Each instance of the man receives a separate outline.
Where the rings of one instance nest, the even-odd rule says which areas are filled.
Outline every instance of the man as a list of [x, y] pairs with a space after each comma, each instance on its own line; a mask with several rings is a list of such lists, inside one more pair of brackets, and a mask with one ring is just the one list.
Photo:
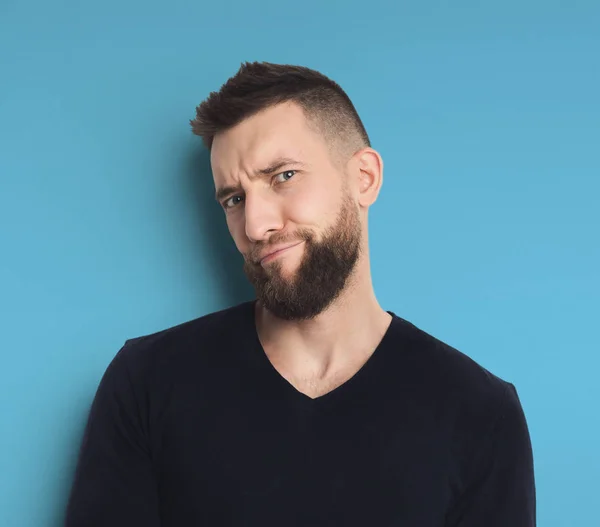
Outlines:
[[379, 305], [373, 290], [369, 262], [367, 217], [382, 185], [383, 161], [373, 148], [353, 104], [337, 83], [309, 68], [265, 63], [244, 63], [236, 75], [199, 105], [192, 128], [210, 150], [216, 194], [236, 246], [244, 257], [244, 271], [256, 290], [256, 299], [159, 332], [127, 340], [104, 374], [91, 410], [67, 513], [67, 527], [161, 526], [346, 527], [526, 527], [535, 526], [535, 490], [531, 446], [526, 421], [514, 386], [492, 374], [466, 356]]

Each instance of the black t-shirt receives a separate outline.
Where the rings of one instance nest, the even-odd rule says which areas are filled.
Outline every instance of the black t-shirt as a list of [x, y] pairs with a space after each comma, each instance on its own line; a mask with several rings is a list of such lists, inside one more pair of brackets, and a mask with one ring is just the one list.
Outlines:
[[91, 408], [67, 510], [66, 527], [242, 527], [534, 527], [536, 514], [532, 451], [527, 425], [515, 387], [494, 375], [457, 350], [440, 341], [389, 311], [393, 320], [378, 347], [355, 376], [328, 393], [313, 399], [294, 388], [271, 364], [258, 339], [254, 317], [254, 302], [247, 302], [153, 334], [127, 340], [108, 367], [100, 383]]

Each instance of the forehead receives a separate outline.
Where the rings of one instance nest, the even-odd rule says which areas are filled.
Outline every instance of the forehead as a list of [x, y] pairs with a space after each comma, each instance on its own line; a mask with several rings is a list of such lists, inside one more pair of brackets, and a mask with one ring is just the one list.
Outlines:
[[248, 118], [229, 130], [219, 133], [214, 139], [211, 151], [211, 164], [215, 180], [227, 179], [239, 172], [249, 172], [267, 165], [275, 158], [287, 157], [303, 161], [323, 154], [325, 148], [323, 139], [309, 124], [302, 109], [294, 103], [283, 103], [265, 110]]

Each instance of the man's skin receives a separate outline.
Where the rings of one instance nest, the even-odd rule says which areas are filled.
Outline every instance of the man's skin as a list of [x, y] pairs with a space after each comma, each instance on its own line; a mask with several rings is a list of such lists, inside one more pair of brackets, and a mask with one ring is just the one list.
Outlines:
[[[391, 317], [378, 303], [373, 288], [370, 269], [368, 241], [368, 210], [377, 198], [383, 179], [383, 162], [379, 153], [369, 146], [347, 154], [315, 128], [298, 105], [287, 102], [267, 109], [216, 135], [211, 150], [211, 165], [219, 202], [223, 205], [229, 230], [238, 249], [244, 257], [244, 271], [257, 290], [256, 324], [261, 343], [274, 368], [297, 389], [312, 398], [325, 394], [345, 382], [359, 370], [379, 344], [391, 321]], [[279, 158], [289, 158], [298, 162], [285, 164], [265, 174], [257, 175], [257, 171], [272, 166]], [[261, 262], [261, 257], [280, 247], [290, 247]], [[225, 187], [237, 187], [238, 191], [219, 192]]]

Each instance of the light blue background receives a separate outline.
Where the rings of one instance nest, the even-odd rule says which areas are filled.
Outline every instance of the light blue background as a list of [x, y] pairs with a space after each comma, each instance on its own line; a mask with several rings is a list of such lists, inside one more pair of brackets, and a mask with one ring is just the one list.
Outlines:
[[188, 127], [196, 105], [248, 60], [294, 63], [316, 68], [339, 82], [352, 98], [385, 162], [384, 186], [370, 216], [372, 267], [376, 292], [381, 304], [464, 352], [517, 387], [529, 422], [534, 451], [540, 527], [600, 526], [600, 410], [598, 321], [600, 313], [600, 1], [560, 1], [376, 1], [228, 2], [113, 0], [99, 2], [0, 0], [0, 319], [2, 340], [0, 378], [0, 526], [13, 527], [60, 526], [87, 412], [101, 375], [125, 339], [162, 329], [253, 297], [213, 192], [207, 156]]

